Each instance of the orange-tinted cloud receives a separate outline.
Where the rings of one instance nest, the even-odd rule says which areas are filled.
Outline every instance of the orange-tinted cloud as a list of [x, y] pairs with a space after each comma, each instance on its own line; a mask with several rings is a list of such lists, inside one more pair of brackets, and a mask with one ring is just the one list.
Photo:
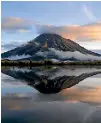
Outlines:
[[71, 25], [61, 26], [49, 25], [51, 24], [44, 25], [31, 20], [26, 20], [22, 18], [16, 17], [10, 17], [2, 19], [1, 24], [2, 31], [15, 32], [19, 32], [23, 33], [31, 30], [33, 26], [35, 26], [37, 31], [37, 33], [41, 34], [44, 33], [55, 33], [61, 35], [66, 38], [74, 40], [83, 41], [101, 41], [101, 21], [99, 21], [95, 23], [90, 24], [81, 26], [82, 25]]
[[78, 25], [61, 26], [57, 26], [59, 27], [53, 25], [49, 26], [45, 25], [37, 25], [37, 28], [36, 26], [38, 33], [48, 33], [46, 32], [50, 33], [54, 33], [59, 34], [66, 38], [69, 38], [73, 40], [88, 41], [88, 40], [93, 41], [97, 40], [101, 41], [101, 23], [99, 20], [99, 22], [87, 25], [82, 26]]
[[1, 28], [3, 31], [12, 32], [25, 32], [30, 30], [31, 28], [31, 24], [29, 20], [27, 20], [17, 17], [8, 17], [3, 19], [2, 18], [1, 24]]

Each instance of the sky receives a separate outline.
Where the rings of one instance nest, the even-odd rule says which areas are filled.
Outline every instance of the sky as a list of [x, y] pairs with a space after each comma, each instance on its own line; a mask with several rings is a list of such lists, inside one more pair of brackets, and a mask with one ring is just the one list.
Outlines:
[[31, 1], [30, 2], [24, 1], [10, 1], [12, 2], [6, 1], [2, 1], [1, 4], [1, 36], [2, 52], [12, 49], [35, 38], [37, 36], [43, 33], [55, 33], [60, 35], [68, 39], [70, 39], [78, 43], [82, 46], [90, 50], [101, 50], [101, 2], [84, 2], [70, 2], [72, 1], [58, 2], [53, 1], [49, 2]]

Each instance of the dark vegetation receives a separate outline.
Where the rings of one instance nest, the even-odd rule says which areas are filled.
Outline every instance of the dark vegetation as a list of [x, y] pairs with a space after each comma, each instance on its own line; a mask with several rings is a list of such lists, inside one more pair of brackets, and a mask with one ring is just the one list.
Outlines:
[[6, 60], [1, 60], [1, 65], [4, 66], [29, 66], [44, 65], [101, 65], [101, 61], [75, 61], [67, 62], [69, 61], [65, 62], [61, 62], [63, 61], [59, 62], [54, 62], [50, 60], [38, 61], [31, 61], [17, 60], [8, 60], [4, 59]]

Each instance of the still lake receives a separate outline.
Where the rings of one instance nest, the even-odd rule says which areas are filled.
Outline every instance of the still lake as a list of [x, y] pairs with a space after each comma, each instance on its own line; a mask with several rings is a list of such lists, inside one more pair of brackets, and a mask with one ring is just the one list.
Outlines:
[[86, 66], [38, 66], [30, 68], [26, 67], [22, 68], [14, 67], [2, 67], [1, 74], [1, 88], [2, 86], [1, 92], [2, 96], [1, 99], [2, 123], [59, 123], [101, 123], [101, 66], [92, 66], [94, 67]]

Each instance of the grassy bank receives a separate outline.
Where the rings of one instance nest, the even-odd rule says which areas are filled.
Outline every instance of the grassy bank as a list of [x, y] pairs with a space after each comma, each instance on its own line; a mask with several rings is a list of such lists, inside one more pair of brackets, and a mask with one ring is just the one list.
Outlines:
[[30, 66], [43, 65], [101, 65], [101, 61], [82, 61], [68, 62], [69, 61], [65, 62], [53, 62], [49, 60], [41, 61], [21, 61], [17, 60], [19, 61], [11, 60], [2, 60], [1, 63], [2, 66]]

